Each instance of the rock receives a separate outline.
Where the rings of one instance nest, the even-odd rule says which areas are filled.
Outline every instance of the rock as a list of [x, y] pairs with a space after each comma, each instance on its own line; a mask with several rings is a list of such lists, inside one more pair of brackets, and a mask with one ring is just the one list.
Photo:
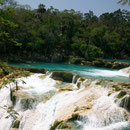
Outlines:
[[130, 64], [129, 63], [121, 62], [114, 62], [112, 68], [113, 69], [120, 69], [125, 68], [130, 66]]
[[129, 95], [125, 96], [125, 97], [121, 99], [119, 106], [124, 108], [130, 112], [130, 95]]
[[81, 76], [80, 75], [76, 75], [75, 78], [74, 82], [75, 84], [80, 77], [81, 79]]
[[93, 61], [93, 65], [97, 67], [104, 67], [105, 65], [105, 63], [102, 59], [101, 61], [97, 60], [95, 61]]
[[56, 130], [57, 126], [63, 121], [55, 121], [51, 127], [50, 130]]
[[16, 96], [14, 95], [15, 89], [10, 89], [10, 98], [11, 100], [13, 105], [17, 104], [16, 103]]
[[75, 88], [73, 87], [75, 86], [72, 85], [62, 88], [59, 89], [59, 92], [67, 91], [71, 91]]
[[64, 82], [67, 82], [72, 83], [73, 75], [72, 73], [66, 72], [53, 72], [51, 76], [51, 78], [53, 78], [55, 80], [60, 80]]
[[105, 62], [105, 66], [104, 67], [108, 68], [112, 68], [112, 62]]
[[53, 125], [51, 126], [50, 130], [75, 130], [76, 128], [75, 124], [71, 122], [67, 121], [63, 122], [64, 121], [55, 121]]
[[117, 96], [118, 99], [123, 97], [127, 94], [126, 91], [121, 91]]
[[69, 61], [70, 64], [81, 64], [81, 62], [85, 59], [83, 58], [70, 56]]
[[86, 65], [91, 66], [92, 64], [92, 62], [88, 61], [83, 61], [82, 60], [81, 65]]
[[24, 69], [33, 73], [41, 73], [45, 74], [46, 72], [46, 70], [45, 69], [35, 68], [26, 68]]
[[24, 71], [29, 71], [33, 73], [41, 73], [45, 74], [47, 70], [46, 70], [42, 68], [24, 68], [20, 67], [10, 66], [12, 69]]
[[122, 89], [118, 86], [120, 85], [114, 85], [111, 87], [115, 89], [115, 91], [120, 91]]
[[21, 105], [22, 109], [27, 110], [28, 109], [32, 109], [34, 104], [35, 102], [36, 104], [36, 100], [34, 99], [22, 99], [21, 101], [22, 107]]
[[77, 84], [77, 87], [80, 88], [80, 86], [82, 82], [83, 81], [79, 81]]

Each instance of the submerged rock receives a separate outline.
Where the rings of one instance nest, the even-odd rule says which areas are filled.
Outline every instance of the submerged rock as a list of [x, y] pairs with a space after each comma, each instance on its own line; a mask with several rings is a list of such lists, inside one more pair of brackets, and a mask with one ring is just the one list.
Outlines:
[[72, 83], [73, 75], [72, 73], [66, 72], [53, 72], [51, 76], [51, 78], [53, 78], [55, 80], [60, 80], [64, 82], [67, 82]]

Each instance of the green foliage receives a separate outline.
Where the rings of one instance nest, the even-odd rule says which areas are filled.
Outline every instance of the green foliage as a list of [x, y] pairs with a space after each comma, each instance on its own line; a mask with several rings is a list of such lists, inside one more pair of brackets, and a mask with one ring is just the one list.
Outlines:
[[19, 128], [20, 122], [19, 120], [15, 120], [12, 125], [12, 128]]
[[127, 2], [129, 6], [130, 4], [130, 0], [119, 0], [118, 4], [119, 3], [121, 3], [123, 5], [127, 4]]
[[94, 58], [102, 57], [103, 53], [101, 49], [100, 48], [95, 46], [96, 45], [88, 45], [88, 51], [89, 57], [96, 57]]
[[91, 11], [87, 13], [83, 14], [72, 9], [70, 10], [59, 11], [53, 7], [47, 8], [42, 4], [38, 5], [38, 9], [30, 10], [26, 7], [17, 6], [14, 0], [3, 0], [0, 11], [0, 59], [4, 60], [6, 59], [10, 61], [16, 61], [39, 60], [47, 62], [53, 61], [53, 55], [59, 55], [64, 58], [66, 56], [70, 56], [79, 57], [87, 59], [96, 58], [130, 58], [130, 37], [129, 39], [130, 32], [129, 25], [130, 27], [129, 11], [123, 10], [118, 10], [114, 12], [110, 13], [105, 13], [98, 17]]
[[50, 130], [55, 130], [57, 127], [62, 121], [55, 121], [53, 125], [51, 126]]
[[126, 91], [122, 91], [118, 94], [117, 98], [121, 98], [127, 94]]
[[118, 87], [119, 86], [114, 85], [111, 87], [115, 88], [115, 91], [120, 91], [122, 89]]

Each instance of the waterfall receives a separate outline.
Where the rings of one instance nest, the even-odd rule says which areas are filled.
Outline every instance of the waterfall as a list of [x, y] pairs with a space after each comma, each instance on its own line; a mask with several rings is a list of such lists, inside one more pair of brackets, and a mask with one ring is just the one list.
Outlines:
[[[128, 112], [123, 108], [119, 107], [118, 103], [115, 103], [115, 93], [108, 96], [109, 89], [104, 87], [100, 85], [96, 85], [97, 80], [91, 81], [91, 83], [89, 78], [81, 82], [80, 77], [75, 84], [76, 88], [77, 88], [79, 81], [80, 83], [80, 89], [73, 89], [68, 91], [65, 90], [60, 92], [60, 88], [56, 88], [57, 84], [63, 84], [62, 82], [58, 82], [50, 78], [51, 74], [47, 75], [39, 74], [35, 74], [25, 78], [20, 78], [16, 79], [19, 89], [13, 93], [16, 97], [16, 105], [12, 106], [13, 105], [10, 99], [10, 85], [12, 89], [16, 86], [12, 83], [4, 87], [0, 91], [0, 130], [9, 130], [12, 126], [14, 120], [7, 111], [12, 107], [12, 111], [18, 113], [16, 119], [20, 121], [20, 124], [18, 130], [49, 130], [55, 121], [62, 121], [64, 122], [72, 118], [72, 115], [77, 114], [82, 118], [75, 119], [77, 124], [76, 127], [80, 125], [80, 130], [122, 130], [129, 127], [130, 125], [128, 121], [126, 116], [130, 116]], [[72, 83], [74, 83], [75, 77], [74, 75]], [[65, 85], [68, 83], [64, 83]]]
[[123, 74], [128, 77], [130, 76], [130, 67], [126, 67], [128, 68], [121, 69], [120, 68], [119, 73]]
[[76, 75], [74, 75], [72, 81], [73, 84], [75, 84], [75, 81]]

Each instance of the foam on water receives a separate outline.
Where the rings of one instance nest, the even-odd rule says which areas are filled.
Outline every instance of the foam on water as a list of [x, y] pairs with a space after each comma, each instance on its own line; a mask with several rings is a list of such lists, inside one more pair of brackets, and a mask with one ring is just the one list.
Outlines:
[[[51, 93], [52, 91], [56, 91], [52, 97], [48, 98], [44, 103], [42, 99], [36, 104], [35, 105], [33, 109], [29, 109], [25, 110], [22, 109], [20, 104], [20, 100], [18, 100], [14, 108], [14, 110], [18, 112], [19, 113], [18, 118], [20, 119], [20, 123], [19, 130], [49, 130], [54, 121], [59, 119], [61, 118], [65, 118], [65, 115], [69, 116], [68, 113], [73, 113], [75, 104], [85, 98], [86, 104], [88, 101], [88, 99], [92, 99], [89, 102], [93, 104], [91, 109], [87, 112], [87, 116], [85, 116], [81, 122], [82, 128], [81, 130], [123, 130], [123, 129], [128, 127], [129, 129], [129, 122], [126, 122], [125, 116], [126, 110], [118, 106], [118, 104], [115, 104], [114, 99], [115, 101], [115, 96], [113, 93], [111, 96], [107, 96], [109, 91], [108, 89], [101, 86], [97, 86], [96, 83], [98, 81], [93, 81], [89, 87], [87, 88], [83, 87], [83, 84], [89, 80], [85, 80], [82, 85], [81, 89], [75, 89], [72, 91], [63, 91], [65, 92], [60, 91], [59, 92], [57, 88], [55, 88], [56, 84], [56, 81], [50, 78], [50, 75], [46, 76], [44, 79], [40, 78], [41, 74], [36, 74], [30, 76], [26, 78], [20, 78], [15, 80], [18, 82], [18, 86], [20, 86], [20, 90], [17, 91], [23, 93], [25, 92], [32, 96], [38, 95], [42, 96]], [[4, 87], [0, 90], [0, 106], [4, 108], [4, 105], [10, 106], [13, 104], [10, 100], [10, 86], [15, 88], [15, 84], [12, 83], [8, 85], [7, 84], [8, 88]], [[6, 109], [0, 108], [0, 130], [10, 130], [11, 125], [13, 121], [13, 120], [10, 116], [7, 120], [5, 117], [9, 115], [8, 114]], [[24, 85], [22, 81], [26, 82], [25, 83]]]
[[[18, 86], [20, 86], [24, 89], [21, 90], [29, 93], [33, 95], [34, 94], [40, 94], [45, 93], [52, 90], [56, 90], [56, 88], [54, 87], [56, 83], [56, 81], [50, 78], [50, 75], [46, 76], [46, 78], [44, 79], [39, 78], [39, 76], [42, 76], [42, 74], [34, 74], [36, 75], [32, 75], [27, 78], [23, 78], [17, 79], [18, 83]], [[25, 82], [23, 85], [23, 81]]]
[[83, 127], [83, 130], [130, 130], [130, 123], [128, 122], [117, 122], [119, 123], [114, 123], [108, 126], [104, 127], [96, 128], [97, 127], [87, 126], [87, 125]]
[[10, 89], [5, 87], [4, 88], [0, 90], [0, 130], [9, 130], [11, 126], [13, 119], [11, 118], [5, 118], [10, 115], [9, 114], [7, 111], [8, 111], [8, 108], [4, 106], [11, 106], [12, 104], [12, 102], [10, 100]]

